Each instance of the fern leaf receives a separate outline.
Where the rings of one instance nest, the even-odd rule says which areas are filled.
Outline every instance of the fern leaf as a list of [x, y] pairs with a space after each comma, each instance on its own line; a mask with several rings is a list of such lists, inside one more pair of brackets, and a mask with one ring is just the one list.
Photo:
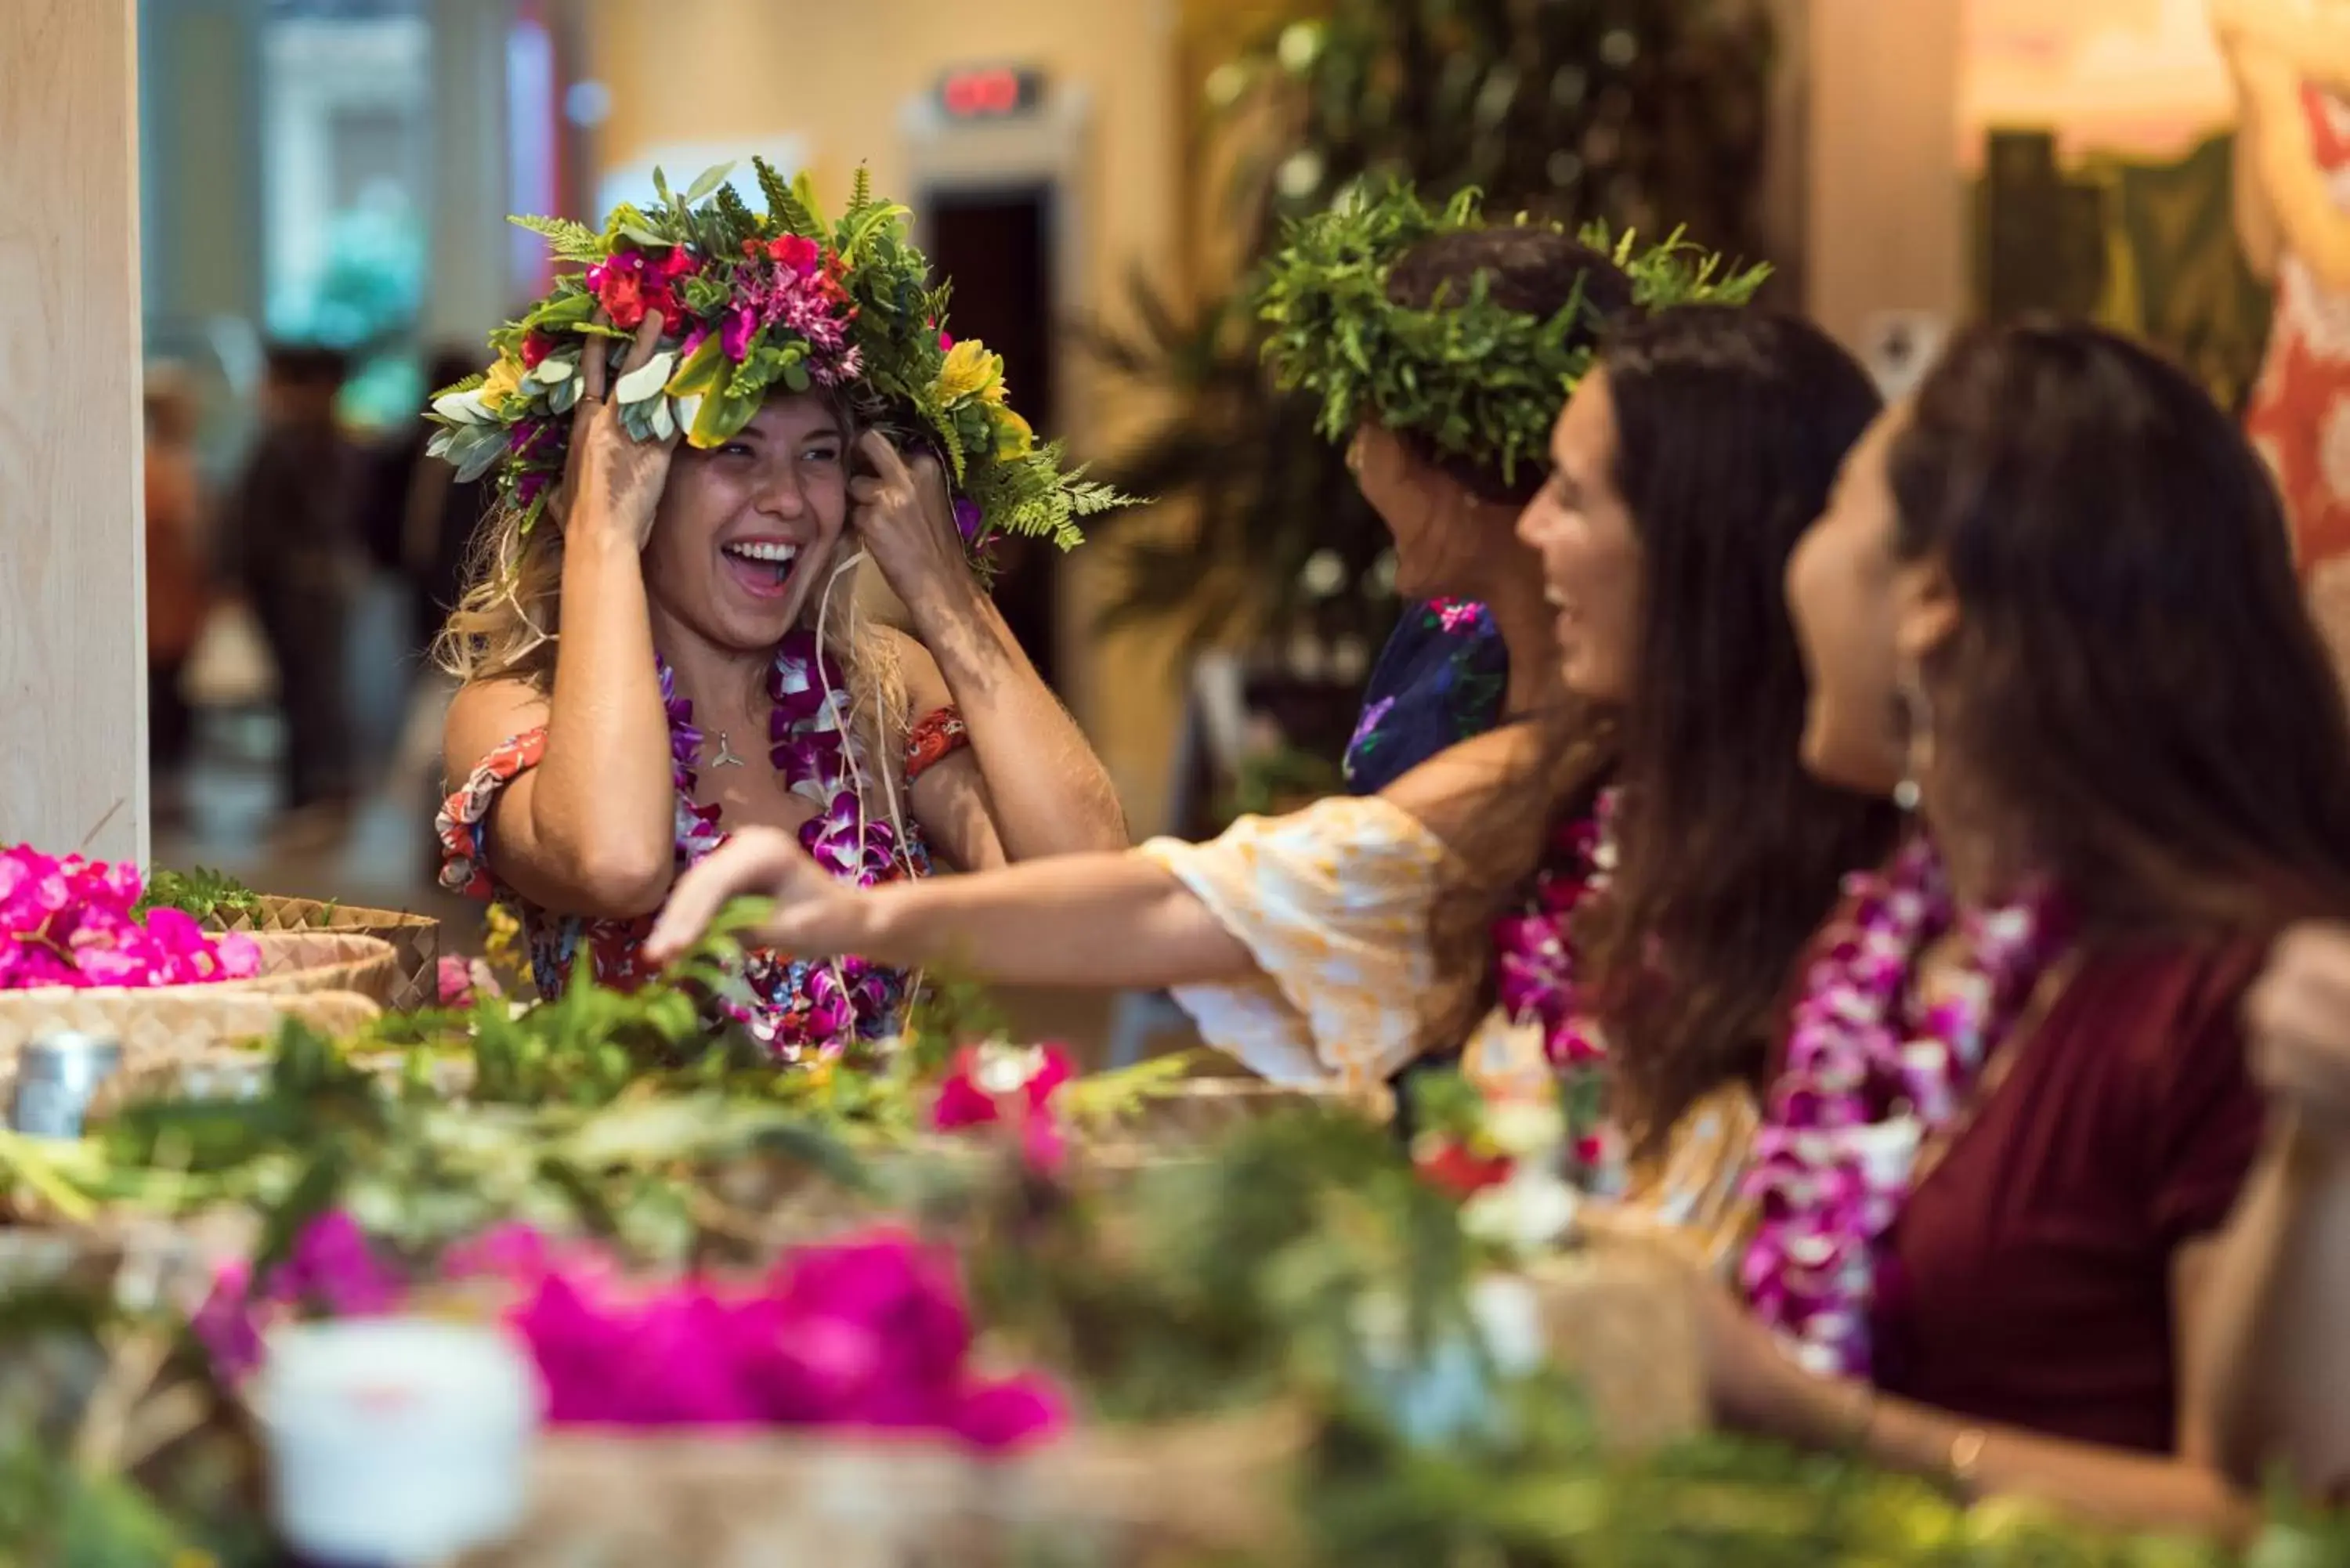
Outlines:
[[604, 259], [605, 247], [602, 236], [585, 224], [570, 219], [537, 216], [515, 216], [508, 220], [515, 225], [547, 239], [552, 254], [559, 261], [585, 265]]
[[754, 158], [754, 168], [768, 207], [767, 227], [777, 232], [811, 236], [822, 231], [800, 191], [763, 158]]

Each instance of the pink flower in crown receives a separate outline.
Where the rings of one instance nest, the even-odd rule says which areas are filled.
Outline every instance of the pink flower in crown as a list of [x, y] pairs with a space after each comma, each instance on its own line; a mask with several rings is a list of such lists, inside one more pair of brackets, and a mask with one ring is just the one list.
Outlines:
[[817, 363], [813, 374], [817, 383], [828, 387], [835, 387], [854, 382], [863, 374], [861, 348], [851, 345], [831, 359]]
[[748, 306], [737, 304], [728, 309], [722, 322], [721, 331], [723, 350], [730, 360], [740, 363], [747, 357], [753, 342], [764, 326], [759, 315]]

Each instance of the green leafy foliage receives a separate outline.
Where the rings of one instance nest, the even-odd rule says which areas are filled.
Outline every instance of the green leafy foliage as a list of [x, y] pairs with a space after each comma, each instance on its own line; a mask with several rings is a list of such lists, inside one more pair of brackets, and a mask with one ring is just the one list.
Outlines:
[[[1597, 325], [1579, 293], [1550, 318], [1529, 316], [1491, 299], [1482, 275], [1463, 296], [1442, 294], [1427, 308], [1399, 305], [1388, 296], [1388, 275], [1412, 248], [1438, 237], [1486, 226], [1478, 192], [1461, 191], [1440, 209], [1430, 207], [1409, 186], [1390, 182], [1360, 189], [1329, 210], [1289, 223], [1283, 244], [1265, 264], [1258, 309], [1270, 329], [1263, 351], [1281, 387], [1310, 392], [1319, 406], [1318, 429], [1332, 441], [1345, 441], [1365, 420], [1417, 435], [1440, 452], [1495, 469], [1513, 485], [1523, 466], [1542, 467], [1558, 410], [1594, 359], [1589, 330]], [[1615, 242], [1602, 224], [1580, 236], [1596, 250], [1612, 255], [1633, 280], [1637, 302], [1649, 310], [1695, 303], [1742, 303], [1752, 297], [1767, 271], [1731, 268], [1688, 243], [1679, 229], [1662, 245], [1642, 250], [1629, 231]]]
[[1458, 191], [1483, 190], [1495, 208], [1575, 228], [1596, 219], [1657, 234], [1684, 224], [1698, 242], [1729, 254], [1763, 254], [1756, 207], [1768, 121], [1773, 38], [1767, 8], [1742, 0], [1332, 0], [1308, 20], [1278, 16], [1210, 76], [1205, 132], [1237, 128], [1222, 217], [1245, 263], [1230, 289], [1180, 306], [1165, 284], [1137, 277], [1128, 293], [1132, 325], [1091, 335], [1105, 367], [1141, 384], [1176, 411], [1099, 469], [1125, 492], [1188, 503], [1192, 530], [1170, 540], [1127, 529], [1110, 620], [1171, 624], [1192, 645], [1252, 637], [1281, 648], [1303, 639], [1376, 644], [1394, 623], [1388, 534], [1326, 436], [1321, 400], [1277, 387], [1261, 354], [1271, 331], [1249, 305], [1289, 222], [1321, 213], [1364, 182], [1407, 181], [1440, 209]]
[[258, 918], [264, 910], [260, 896], [235, 877], [220, 871], [196, 866], [186, 873], [158, 867], [150, 875], [144, 894], [135, 908], [140, 914], [158, 907], [178, 909], [199, 920], [219, 922], [238, 916]]
[[538, 216], [515, 216], [509, 222], [547, 239], [552, 255], [560, 263], [584, 265], [600, 259], [603, 254], [602, 235], [576, 220]]

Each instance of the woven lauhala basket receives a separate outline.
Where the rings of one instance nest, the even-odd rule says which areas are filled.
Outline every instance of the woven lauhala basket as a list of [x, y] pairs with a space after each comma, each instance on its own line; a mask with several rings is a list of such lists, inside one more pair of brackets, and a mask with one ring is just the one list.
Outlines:
[[440, 948], [440, 923], [432, 917], [308, 899], [269, 896], [262, 898], [259, 916], [237, 915], [224, 920], [226, 929], [261, 933], [327, 933], [369, 937], [386, 942], [393, 950], [394, 981], [390, 993], [379, 999], [394, 1011], [410, 1012], [435, 1005], [438, 1000], [437, 963]]
[[390, 1005], [400, 983], [398, 955], [390, 944], [380, 938], [352, 932], [319, 931], [257, 931], [250, 934], [261, 951], [261, 973], [256, 980], [227, 982], [234, 988], [277, 993], [347, 992], [361, 994], [380, 1006]]
[[233, 982], [218, 985], [77, 989], [52, 987], [0, 992], [0, 1104], [13, 1084], [16, 1058], [27, 1043], [60, 1032], [86, 1033], [118, 1041], [123, 1049], [122, 1077], [152, 1087], [155, 1074], [172, 1074], [221, 1050], [268, 1040], [289, 1015], [334, 1038], [354, 1032], [380, 1012], [376, 1001], [354, 992], [329, 990], [273, 992]]
[[760, 1568], [802, 1563], [841, 1568], [1074, 1562], [1163, 1568], [1282, 1542], [1288, 1525], [1280, 1490], [1305, 1437], [1299, 1422], [1269, 1413], [1199, 1425], [1077, 1430], [1034, 1453], [1008, 1459], [981, 1459], [938, 1442], [865, 1438], [847, 1433], [741, 1438], [585, 1432], [553, 1434], [536, 1456], [533, 1506], [524, 1527], [504, 1545], [464, 1558], [460, 1568], [629, 1568], [650, 1563], [692, 1563], [706, 1568]]

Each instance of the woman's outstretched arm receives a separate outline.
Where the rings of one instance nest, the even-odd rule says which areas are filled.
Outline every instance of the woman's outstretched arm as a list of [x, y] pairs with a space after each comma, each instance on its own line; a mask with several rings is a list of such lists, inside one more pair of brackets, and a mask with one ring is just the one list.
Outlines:
[[[651, 939], [651, 956], [664, 961], [697, 938], [728, 900], [743, 896], [770, 898], [776, 908], [754, 939], [779, 950], [814, 958], [852, 953], [898, 966], [951, 966], [983, 981], [1112, 989], [1232, 983], [1261, 972], [1250, 948], [1175, 873], [1140, 851], [1070, 855], [958, 877], [858, 889], [837, 881], [814, 863], [789, 835], [747, 829], [680, 878]], [[1485, 792], [1516, 781], [1534, 736], [1510, 731], [1479, 738], [1432, 760], [1390, 787], [1385, 798], [1440, 834], [1474, 815]], [[1332, 864], [1341, 864], [1347, 846], [1333, 844]]]
[[1147, 857], [1132, 853], [1091, 853], [1043, 859], [970, 876], [910, 881], [861, 891], [837, 881], [807, 857], [792, 836], [764, 828], [741, 832], [680, 880], [650, 940], [650, 956], [662, 962], [698, 937], [726, 901], [743, 895], [773, 898], [775, 910], [754, 938], [778, 950], [809, 958], [854, 954], [899, 967], [946, 967], [976, 979], [1006, 983], [1115, 989], [1237, 981], [1258, 972], [1250, 952], [1175, 876]]

